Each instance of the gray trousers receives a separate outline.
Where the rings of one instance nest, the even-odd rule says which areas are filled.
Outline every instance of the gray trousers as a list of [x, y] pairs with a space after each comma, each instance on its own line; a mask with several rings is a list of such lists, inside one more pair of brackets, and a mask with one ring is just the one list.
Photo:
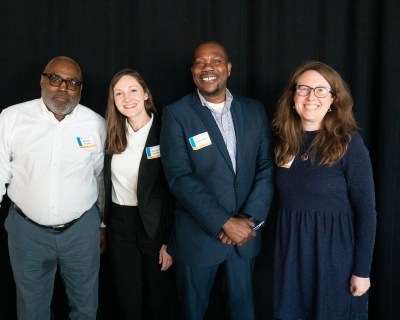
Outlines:
[[50, 319], [50, 305], [53, 292], [55, 272], [58, 264], [66, 290], [69, 306], [69, 316], [71, 320], [96, 319], [98, 303], [98, 277], [100, 261], [100, 243], [99, 238], [100, 214], [96, 205], [87, 211], [76, 223], [62, 232], [58, 232], [38, 226], [20, 216], [11, 205], [8, 216], [5, 222], [5, 227], [8, 233], [8, 244], [11, 263], [17, 291], [17, 314], [19, 320], [39, 320]]

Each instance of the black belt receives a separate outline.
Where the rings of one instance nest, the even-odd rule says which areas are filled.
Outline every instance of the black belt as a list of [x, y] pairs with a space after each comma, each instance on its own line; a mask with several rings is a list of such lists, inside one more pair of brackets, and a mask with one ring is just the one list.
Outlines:
[[46, 229], [50, 229], [56, 231], [63, 231], [65, 230], [74, 224], [78, 219], [75, 219], [69, 222], [64, 224], [51, 226], [47, 225], [43, 225], [39, 224], [27, 217], [19, 207], [15, 204], [13, 206], [16, 212], [17, 212], [24, 218], [34, 224], [38, 226]]

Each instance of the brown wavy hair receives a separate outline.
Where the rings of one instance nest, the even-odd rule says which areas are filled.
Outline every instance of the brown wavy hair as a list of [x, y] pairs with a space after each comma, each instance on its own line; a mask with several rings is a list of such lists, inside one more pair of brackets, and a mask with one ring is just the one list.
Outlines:
[[107, 126], [107, 146], [105, 152], [108, 154], [119, 154], [125, 151], [127, 144], [127, 136], [128, 130], [126, 124], [127, 117], [121, 114], [118, 110], [115, 104], [113, 90], [118, 81], [124, 76], [130, 76], [136, 79], [148, 96], [148, 99], [144, 101], [144, 106], [147, 113], [151, 118], [151, 113], [158, 115], [156, 108], [154, 107], [152, 94], [143, 79], [136, 70], [128, 69], [124, 69], [115, 74], [112, 79], [110, 84], [105, 118]]
[[352, 132], [358, 129], [352, 110], [353, 104], [353, 100], [345, 82], [337, 72], [329, 66], [319, 61], [310, 61], [299, 67], [292, 76], [282, 96], [278, 102], [275, 116], [272, 122], [272, 126], [277, 136], [277, 142], [275, 148], [275, 160], [277, 164], [286, 163], [290, 161], [298, 152], [305, 138], [305, 133], [302, 128], [301, 119], [294, 108], [294, 97], [298, 80], [306, 71], [313, 70], [322, 75], [330, 85], [333, 92], [332, 95], [334, 99], [331, 107], [331, 111], [326, 114], [322, 120], [320, 129], [313, 141], [309, 151], [311, 161], [314, 162], [316, 154], [320, 158], [319, 165], [332, 165], [341, 159], [347, 151]]

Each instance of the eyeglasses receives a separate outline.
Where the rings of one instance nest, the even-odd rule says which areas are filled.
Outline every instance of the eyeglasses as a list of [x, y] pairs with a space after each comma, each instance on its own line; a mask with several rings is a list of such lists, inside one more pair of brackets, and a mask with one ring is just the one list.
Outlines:
[[83, 83], [73, 79], [64, 79], [57, 75], [45, 73], [42, 73], [42, 75], [48, 77], [50, 85], [57, 87], [60, 87], [63, 81], [64, 82], [65, 82], [68, 90], [75, 91], [82, 85], [82, 84]]
[[334, 95], [333, 91], [329, 88], [323, 87], [318, 87], [312, 88], [306, 85], [297, 85], [296, 88], [296, 93], [301, 96], [306, 96], [310, 95], [311, 91], [314, 91], [314, 95], [318, 98], [325, 98], [330, 92], [333, 97]]

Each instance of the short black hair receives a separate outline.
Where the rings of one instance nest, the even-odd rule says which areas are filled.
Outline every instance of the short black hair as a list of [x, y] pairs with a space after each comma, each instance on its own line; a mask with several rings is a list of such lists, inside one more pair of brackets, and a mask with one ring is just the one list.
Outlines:
[[210, 40], [212, 41], [207, 41], [202, 43], [198, 45], [194, 51], [194, 54], [198, 49], [198, 48], [204, 45], [211, 44], [219, 46], [223, 51], [224, 54], [227, 61], [228, 63], [229, 61], [226, 49], [225, 48], [222, 44], [216, 41], [214, 41]]

